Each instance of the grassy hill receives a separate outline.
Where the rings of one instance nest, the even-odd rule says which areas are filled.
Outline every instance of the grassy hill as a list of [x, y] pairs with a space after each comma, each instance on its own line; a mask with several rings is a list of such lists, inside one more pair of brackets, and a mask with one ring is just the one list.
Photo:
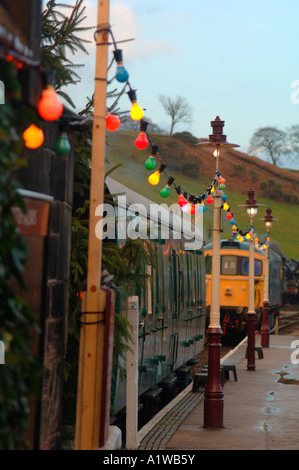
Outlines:
[[[226, 179], [226, 185], [225, 192], [228, 197], [228, 202], [239, 227], [245, 231], [249, 226], [249, 218], [244, 207], [237, 206], [246, 202], [247, 192], [251, 187], [255, 189], [258, 203], [266, 205], [260, 208], [254, 223], [255, 231], [262, 236], [265, 232], [264, 222], [257, 219], [264, 217], [267, 207], [271, 207], [273, 217], [280, 220], [274, 223], [270, 233], [271, 239], [279, 243], [286, 257], [290, 258], [299, 259], [299, 172], [280, 168], [254, 157], [233, 149], [221, 150], [219, 163], [221, 175]], [[215, 161], [210, 149], [195, 147], [195, 139], [185, 134], [179, 138], [165, 135], [151, 135], [152, 143], [159, 146], [159, 154], [167, 165], [167, 172], [175, 178], [176, 184], [182, 186], [184, 191], [196, 195], [204, 192], [215, 175]], [[105, 168], [106, 172], [115, 165], [121, 163], [122, 165], [112, 172], [111, 177], [155, 202], [171, 204], [177, 201], [177, 192], [171, 188], [170, 196], [165, 200], [158, 194], [167, 181], [167, 176], [162, 173], [160, 183], [156, 186], [151, 186], [146, 179], [152, 173], [145, 168], [144, 163], [148, 157], [151, 149], [150, 145], [144, 150], [138, 150], [134, 143], [138, 133], [131, 131], [118, 131], [107, 134], [106, 163]], [[209, 229], [212, 225], [213, 215], [213, 204], [204, 212], [204, 226], [205, 240], [209, 240]], [[231, 225], [226, 219], [223, 210], [223, 238], [231, 237]]]

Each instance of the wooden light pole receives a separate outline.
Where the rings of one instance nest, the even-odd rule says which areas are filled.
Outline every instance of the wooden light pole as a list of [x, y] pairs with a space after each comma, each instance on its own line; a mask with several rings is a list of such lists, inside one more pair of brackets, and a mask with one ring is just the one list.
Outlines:
[[102, 402], [104, 362], [103, 358], [104, 352], [104, 312], [106, 301], [106, 292], [100, 288], [101, 282], [102, 248], [102, 242], [96, 237], [95, 228], [96, 224], [95, 213], [97, 206], [103, 203], [104, 193], [105, 133], [107, 69], [108, 50], [109, 0], [98, 0], [98, 6], [97, 23], [99, 31], [97, 35], [94, 104], [94, 111], [92, 135], [92, 146], [91, 169], [89, 234], [88, 257], [87, 287], [82, 304], [82, 323], [80, 339], [77, 408], [75, 444], [75, 450], [91, 450], [99, 448], [106, 440], [107, 436], [100, 437], [100, 426], [103, 426], [102, 420], [104, 407]]

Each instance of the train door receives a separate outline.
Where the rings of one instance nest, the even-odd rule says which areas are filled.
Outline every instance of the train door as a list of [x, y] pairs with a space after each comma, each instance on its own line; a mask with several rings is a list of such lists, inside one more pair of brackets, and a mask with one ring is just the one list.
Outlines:
[[205, 329], [205, 310], [203, 307], [205, 304], [205, 278], [203, 268], [204, 257], [202, 251], [195, 251], [196, 274], [197, 272], [196, 281], [196, 291], [195, 306], [195, 310], [194, 314], [196, 319], [195, 331], [194, 344], [194, 356], [196, 356], [203, 348]]
[[156, 274], [156, 296], [154, 308], [155, 322], [155, 333], [156, 339], [154, 360], [157, 368], [156, 384], [168, 373], [168, 369], [166, 361], [166, 352], [167, 348], [164, 343], [167, 343], [168, 333], [168, 321], [166, 313], [166, 289], [167, 287], [165, 281], [165, 267], [166, 262], [165, 257], [165, 244], [163, 239], [158, 246], [159, 260], [159, 265]]
[[173, 370], [177, 367], [177, 363], [179, 355], [179, 344], [180, 340], [179, 321], [179, 285], [180, 281], [179, 270], [179, 263], [178, 256], [173, 248], [169, 257], [168, 276], [168, 287], [169, 309], [169, 318], [171, 325], [171, 330], [169, 340], [169, 357], [171, 370]]

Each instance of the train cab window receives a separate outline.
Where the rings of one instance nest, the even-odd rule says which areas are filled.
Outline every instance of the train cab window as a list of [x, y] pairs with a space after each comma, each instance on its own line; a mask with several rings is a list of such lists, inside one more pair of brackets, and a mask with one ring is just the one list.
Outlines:
[[237, 256], [233, 256], [225, 255], [221, 257], [221, 274], [224, 275], [236, 275], [237, 273]]
[[[255, 259], [254, 262], [254, 275], [257, 276], [261, 276], [262, 274], [262, 261], [260, 260]], [[242, 258], [242, 275], [248, 275], [249, 273], [249, 258], [245, 257], [247, 258]]]

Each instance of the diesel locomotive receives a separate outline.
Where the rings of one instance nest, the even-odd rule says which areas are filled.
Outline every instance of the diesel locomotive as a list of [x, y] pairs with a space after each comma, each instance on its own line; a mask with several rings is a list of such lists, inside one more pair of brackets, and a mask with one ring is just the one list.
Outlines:
[[[234, 238], [233, 240], [221, 240], [220, 259], [220, 322], [224, 336], [232, 336], [239, 340], [246, 336], [248, 301], [248, 297], [249, 251], [249, 242], [240, 242]], [[285, 279], [284, 260], [281, 253], [274, 242], [272, 248], [270, 242], [269, 276], [269, 324], [270, 328], [274, 326], [274, 318], [283, 302], [286, 288]], [[255, 279], [254, 290], [256, 318], [256, 329], [260, 328], [262, 321], [263, 298], [264, 286], [265, 258], [265, 252], [254, 248], [254, 273]], [[207, 244], [204, 249], [206, 272], [206, 298], [207, 316], [208, 318], [211, 302], [211, 277], [212, 255], [212, 244]]]

